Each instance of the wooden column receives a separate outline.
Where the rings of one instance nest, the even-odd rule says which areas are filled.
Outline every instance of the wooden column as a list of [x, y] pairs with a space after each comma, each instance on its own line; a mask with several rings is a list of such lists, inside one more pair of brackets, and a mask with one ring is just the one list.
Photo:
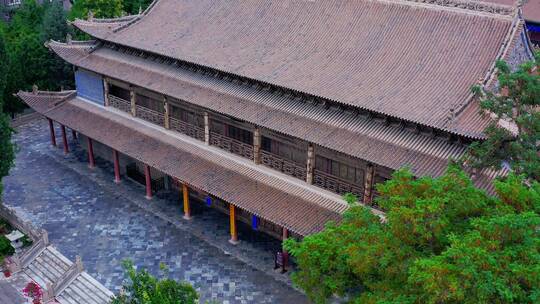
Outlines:
[[261, 133], [259, 128], [257, 127], [254, 131], [253, 145], [254, 149], [254, 160], [255, 164], [260, 164], [261, 162], [261, 146], [262, 138]]
[[150, 166], [146, 164], [145, 165], [145, 174], [146, 192], [146, 197], [148, 200], [152, 199], [151, 179], [150, 168]]
[[[283, 248], [282, 247], [282, 251], [283, 263], [282, 272], [286, 272], [287, 271], [288, 263], [288, 252]], [[284, 242], [288, 237], [288, 229], [284, 227], [283, 226], [282, 233], [282, 242]]]
[[93, 169], [95, 166], [94, 154], [93, 147], [93, 140], [89, 137], [87, 137], [88, 153], [89, 168]]
[[374, 169], [373, 165], [369, 164], [366, 169], [365, 178], [364, 192], [363, 203], [366, 204], [372, 204], [373, 188], [374, 173]]
[[235, 207], [233, 204], [229, 204], [230, 214], [230, 230], [231, 238], [229, 241], [230, 243], [234, 245], [238, 244], [238, 238], [236, 220], [236, 212]]
[[205, 143], [208, 145], [210, 145], [210, 129], [209, 114], [206, 112], [204, 112], [204, 127], [205, 139]]
[[132, 116], [136, 117], [136, 93], [132, 90], [130, 90], [130, 96], [131, 108], [131, 112]]
[[192, 218], [191, 215], [191, 211], [189, 197], [189, 189], [187, 185], [188, 184], [183, 183], [182, 185], [183, 203], [184, 215], [184, 219], [189, 220]]
[[74, 141], [77, 140], [77, 132], [76, 131], [72, 129], [71, 132], [72, 130], [72, 137]]
[[164, 105], [164, 128], [169, 129], [170, 129], [170, 106], [169, 104], [166, 96], [163, 97]]
[[48, 118], [50, 133], [51, 138], [51, 142], [52, 146], [56, 147], [57, 146], [55, 133], [53, 121], [52, 120]]
[[104, 94], [104, 104], [105, 106], [109, 106], [110, 105], [109, 98], [109, 85], [108, 80], [107, 78], [103, 78]]
[[306, 178], [306, 182], [309, 184], [313, 184], [313, 172], [315, 160], [315, 155], [314, 148], [313, 144], [309, 143], [308, 146], [307, 154], [307, 158], [306, 171], [307, 169]]
[[114, 163], [115, 183], [119, 183], [121, 182], [120, 171], [119, 159], [119, 155], [117, 150], [113, 149], [113, 161]]
[[69, 148], [66, 133], [66, 129], [64, 125], [61, 125], [62, 136], [63, 144], [64, 153], [66, 154], [69, 153]]

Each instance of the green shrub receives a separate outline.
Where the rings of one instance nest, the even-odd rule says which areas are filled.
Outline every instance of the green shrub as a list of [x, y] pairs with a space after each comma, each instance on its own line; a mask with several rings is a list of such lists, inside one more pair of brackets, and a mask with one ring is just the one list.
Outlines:
[[13, 255], [14, 253], [14, 249], [11, 245], [10, 241], [4, 236], [0, 236], [0, 255], [6, 256]]

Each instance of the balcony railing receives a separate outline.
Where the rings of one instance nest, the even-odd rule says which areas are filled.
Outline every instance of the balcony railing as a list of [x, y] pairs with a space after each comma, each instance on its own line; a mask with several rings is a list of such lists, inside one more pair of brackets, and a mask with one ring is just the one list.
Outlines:
[[171, 129], [189, 136], [197, 139], [203, 141], [205, 140], [204, 129], [197, 126], [193, 125], [172, 117], [170, 117], [170, 127]]
[[164, 124], [164, 114], [139, 105], [137, 105], [136, 108], [136, 115], [137, 117], [161, 126], [165, 125]]
[[108, 97], [110, 106], [111, 106], [122, 111], [129, 113], [131, 112], [131, 105], [130, 101], [127, 101], [118, 97], [109, 94]]
[[210, 144], [218, 147], [222, 149], [246, 158], [253, 160], [253, 146], [231, 138], [222, 135], [211, 131], [210, 138]]
[[320, 171], [315, 169], [313, 183], [320, 187], [342, 195], [346, 193], [351, 193], [357, 196], [361, 201], [363, 197], [364, 187], [352, 184], [348, 181], [330, 174]]
[[302, 180], [306, 179], [307, 172], [306, 167], [298, 164], [292, 161], [284, 159], [279, 156], [263, 150], [261, 150], [261, 163], [267, 166]]

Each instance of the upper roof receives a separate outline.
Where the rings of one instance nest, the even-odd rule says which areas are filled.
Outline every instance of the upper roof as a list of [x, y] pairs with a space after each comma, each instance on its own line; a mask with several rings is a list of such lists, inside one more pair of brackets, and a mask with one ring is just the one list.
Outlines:
[[523, 9], [524, 20], [531, 22], [540, 23], [540, 0], [529, 0], [524, 4]]
[[511, 37], [514, 11], [510, 0], [474, 1], [451, 0], [399, 1], [337, 0], [315, 1], [285, 0], [224, 1], [210, 0], [157, 0], [143, 15], [134, 17], [129, 21], [107, 22], [75, 21], [75, 25], [96, 38], [213, 68], [218, 70], [253, 79], [441, 129], [449, 129], [455, 116], [470, 100], [470, 86], [488, 78], [494, 63]]

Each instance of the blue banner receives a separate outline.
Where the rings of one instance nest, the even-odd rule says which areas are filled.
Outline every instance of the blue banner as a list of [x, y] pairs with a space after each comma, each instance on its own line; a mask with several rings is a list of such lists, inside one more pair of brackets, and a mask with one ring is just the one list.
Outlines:
[[206, 199], [206, 204], [209, 208], [212, 204], [212, 198], [209, 196], [207, 196]]
[[252, 228], [253, 230], [257, 230], [258, 228], [258, 221], [259, 221], [257, 216], [256, 215], [252, 215]]

